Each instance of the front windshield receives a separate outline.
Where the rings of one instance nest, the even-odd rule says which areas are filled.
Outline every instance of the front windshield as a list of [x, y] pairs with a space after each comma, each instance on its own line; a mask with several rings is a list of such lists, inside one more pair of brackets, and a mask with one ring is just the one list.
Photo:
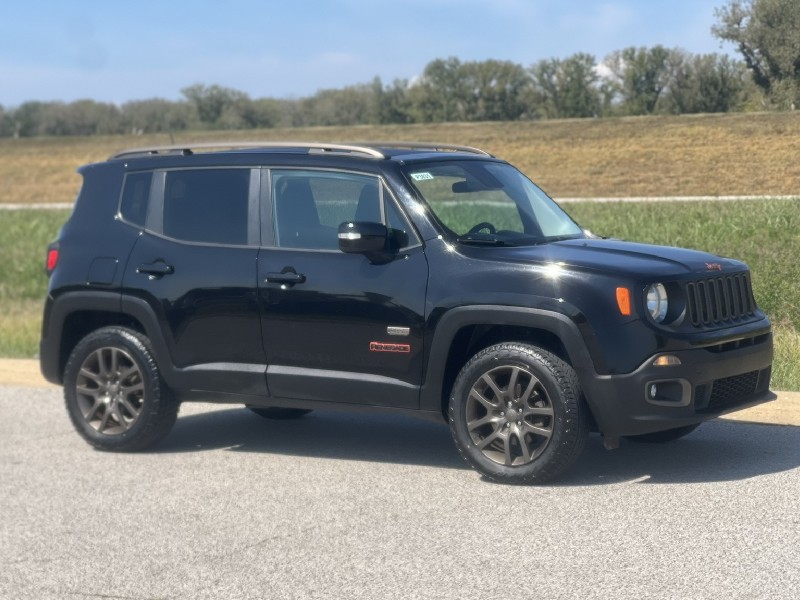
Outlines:
[[468, 160], [464, 161], [440, 161], [424, 164], [414, 164], [406, 168], [406, 173], [440, 223], [445, 227], [450, 237], [464, 243], [500, 245], [515, 245], [536, 244], [562, 239], [584, 237], [581, 228], [546, 194], [515, 168], [505, 163]]

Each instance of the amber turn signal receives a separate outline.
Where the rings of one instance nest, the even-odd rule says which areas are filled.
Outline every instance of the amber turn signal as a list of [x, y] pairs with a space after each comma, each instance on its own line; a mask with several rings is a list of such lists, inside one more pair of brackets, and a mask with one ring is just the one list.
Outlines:
[[619, 310], [622, 315], [627, 316], [631, 316], [631, 300], [630, 289], [622, 287], [616, 287], [616, 297]]

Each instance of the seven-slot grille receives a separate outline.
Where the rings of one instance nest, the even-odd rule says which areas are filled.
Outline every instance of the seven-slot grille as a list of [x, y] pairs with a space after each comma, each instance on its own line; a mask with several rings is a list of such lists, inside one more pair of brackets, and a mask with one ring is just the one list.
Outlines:
[[756, 306], [749, 277], [749, 273], [745, 272], [689, 282], [686, 284], [687, 306], [689, 321], [696, 327], [711, 326], [742, 319], [753, 315], [756, 310]]

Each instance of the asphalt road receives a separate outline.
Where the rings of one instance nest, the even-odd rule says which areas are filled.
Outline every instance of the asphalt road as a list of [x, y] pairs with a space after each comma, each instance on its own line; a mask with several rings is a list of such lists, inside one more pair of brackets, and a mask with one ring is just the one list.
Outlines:
[[294, 422], [269, 422], [238, 407], [185, 405], [174, 431], [154, 453], [121, 455], [93, 451], [72, 431], [57, 389], [0, 387], [0, 598], [99, 598], [128, 599], [273, 598], [456, 599], [489, 598], [796, 598], [800, 583], [800, 428], [715, 421], [674, 445], [642, 446], [629, 443], [610, 453], [594, 436], [576, 467], [555, 486], [509, 487], [487, 483], [461, 463], [445, 426], [405, 418], [319, 412]]

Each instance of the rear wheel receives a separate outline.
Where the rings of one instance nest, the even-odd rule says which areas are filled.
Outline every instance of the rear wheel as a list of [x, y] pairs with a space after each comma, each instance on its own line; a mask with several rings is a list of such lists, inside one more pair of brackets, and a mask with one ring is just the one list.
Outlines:
[[589, 423], [588, 412], [582, 399], [577, 377], [571, 366], [551, 353], [534, 346], [518, 343], [505, 343], [489, 347], [476, 354], [462, 369], [455, 382], [449, 408], [449, 420], [455, 444], [464, 458], [477, 470], [489, 479], [498, 482], [526, 484], [545, 482], [563, 473], [581, 453], [588, 435]]
[[264, 418], [281, 420], [294, 419], [302, 417], [311, 412], [313, 412], [309, 409], [288, 408], [278, 407], [268, 407], [264, 408], [248, 406], [247, 408], [254, 413]]
[[151, 447], [167, 435], [176, 420], [179, 406], [161, 379], [159, 370], [153, 357], [148, 338], [140, 333], [121, 327], [106, 327], [89, 334], [76, 345], [65, 367], [64, 380], [64, 392], [67, 411], [76, 430], [89, 443], [99, 449], [117, 451], [136, 451]]
[[688, 435], [698, 428], [700, 424], [695, 424], [662, 431], [632, 436], [625, 436], [625, 439], [639, 443], [667, 443], [679, 439]]

